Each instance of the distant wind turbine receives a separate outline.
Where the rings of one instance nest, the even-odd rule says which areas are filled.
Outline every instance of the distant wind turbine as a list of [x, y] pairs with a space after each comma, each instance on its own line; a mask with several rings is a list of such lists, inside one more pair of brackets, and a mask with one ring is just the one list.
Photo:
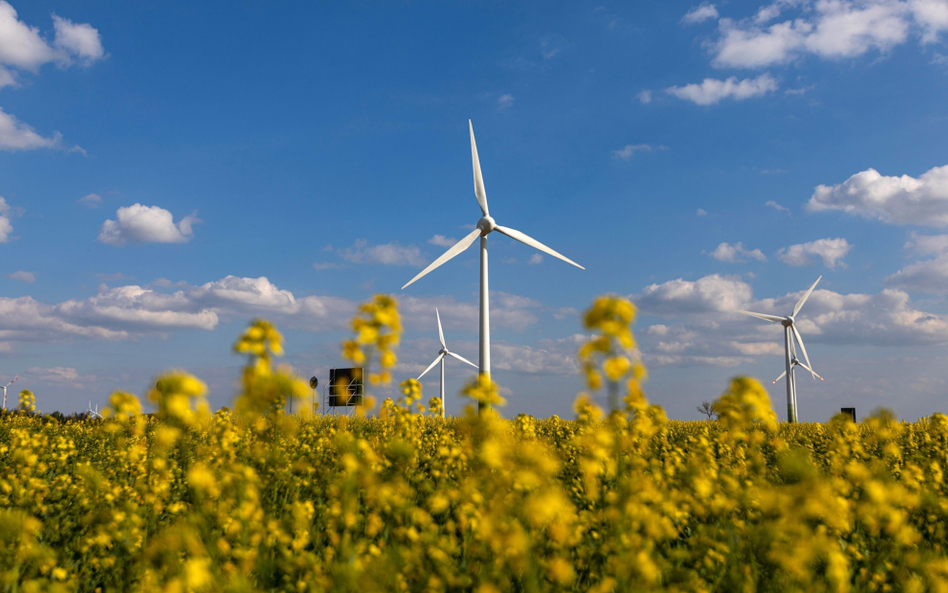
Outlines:
[[[801, 367], [805, 370], [810, 372], [822, 381], [824, 381], [823, 377], [813, 371], [809, 366], [802, 362], [797, 358], [796, 349], [791, 341], [792, 358], [791, 363], [791, 369], [793, 369], [797, 366]], [[792, 385], [794, 408], [797, 408], [797, 394], [796, 389], [795, 374], [792, 370], [790, 376], [790, 380]], [[772, 385], [779, 381], [782, 378], [788, 374], [785, 369], [772, 383]]]
[[7, 391], [7, 387], [15, 382], [18, 378], [18, 376], [14, 376], [16, 377], [7, 384], [3, 386], [2, 385], [3, 395], [3, 399], [2, 403], [3, 409], [6, 409]]
[[442, 348], [438, 355], [430, 365], [418, 376], [417, 380], [419, 380], [433, 368], [439, 361], [441, 365], [440, 372], [441, 370], [440, 395], [441, 399], [442, 417], [445, 416], [444, 366], [444, 360], [446, 356], [451, 356], [475, 368], [478, 367], [458, 354], [449, 351], [445, 343], [439, 312], [436, 307], [436, 314], [438, 325], [439, 337]]
[[98, 405], [97, 405], [94, 410], [91, 405], [91, 399], [89, 402], [88, 415], [93, 418], [99, 418], [103, 417], [99, 414], [98, 409]]
[[470, 246], [479, 236], [480, 239], [479, 367], [479, 373], [490, 375], [490, 338], [487, 235], [495, 230], [511, 238], [582, 269], [583, 267], [545, 245], [521, 232], [511, 228], [498, 225], [489, 214], [487, 198], [480, 166], [472, 124], [469, 119], [469, 125], [473, 167], [475, 195], [483, 215], [478, 221], [474, 230], [464, 237], [402, 287], [404, 289], [433, 270], [459, 254]]
[[795, 317], [811, 294], [822, 277], [820, 276], [795, 305], [791, 314], [786, 317], [740, 310], [733, 311], [768, 321], [782, 324], [784, 328], [785, 358], [785, 370], [787, 390], [788, 422], [798, 422], [795, 389], [793, 378], [793, 361], [795, 357], [795, 350], [793, 346], [794, 338], [799, 345], [807, 364], [805, 365], [797, 361], [798, 365], [802, 366], [811, 373], [814, 380], [818, 377], [812, 369], [802, 337], [795, 326]]

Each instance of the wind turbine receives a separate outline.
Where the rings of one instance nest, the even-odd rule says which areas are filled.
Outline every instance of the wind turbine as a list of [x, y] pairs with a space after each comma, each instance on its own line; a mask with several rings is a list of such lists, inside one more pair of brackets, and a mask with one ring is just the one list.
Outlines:
[[480, 236], [480, 279], [479, 312], [479, 373], [490, 375], [490, 340], [487, 236], [495, 230], [513, 239], [582, 269], [583, 267], [545, 245], [521, 232], [511, 228], [498, 225], [490, 215], [476, 145], [472, 124], [469, 119], [469, 124], [473, 169], [475, 195], [483, 216], [476, 222], [476, 228], [464, 237], [402, 287], [404, 289], [433, 270], [459, 254], [473, 244], [476, 239]]
[[439, 361], [441, 365], [440, 372], [441, 370], [440, 394], [442, 406], [442, 418], [445, 414], [444, 369], [444, 360], [446, 356], [451, 356], [475, 368], [478, 367], [458, 354], [449, 351], [445, 343], [439, 312], [436, 307], [436, 314], [438, 325], [439, 337], [442, 348], [438, 355], [430, 365], [418, 376], [417, 380], [419, 380], [433, 368]]
[[[794, 369], [797, 365], [810, 372], [822, 381], [824, 381], [823, 377], [813, 371], [809, 366], [802, 362], [797, 357], [796, 350], [792, 342], [791, 344], [792, 356], [791, 365], [791, 369]], [[790, 380], [792, 384], [794, 407], [797, 407], [797, 397], [795, 378], [795, 373], [791, 370]], [[772, 386], [787, 374], [785, 369], [772, 383]]]
[[6, 409], [7, 391], [7, 387], [15, 382], [18, 378], [18, 376], [14, 376], [16, 377], [7, 384], [3, 386], [2, 385], [3, 395], [3, 402], [2, 400], [3, 409]]
[[101, 416], [98, 411], [98, 405], [96, 406], [94, 410], [93, 409], [91, 405], [91, 399], [89, 402], [88, 415], [93, 418], [101, 418]]
[[798, 421], [795, 388], [793, 380], [793, 361], [795, 357], [794, 339], [798, 343], [807, 363], [804, 368], [810, 372], [814, 380], [818, 377], [812, 369], [802, 337], [795, 326], [795, 317], [811, 294], [822, 277], [821, 275], [804, 294], [794, 307], [792, 313], [788, 316], [784, 317], [735, 309], [734, 311], [771, 322], [780, 323], [784, 328], [785, 358], [785, 370], [787, 389], [788, 421], [794, 423]]

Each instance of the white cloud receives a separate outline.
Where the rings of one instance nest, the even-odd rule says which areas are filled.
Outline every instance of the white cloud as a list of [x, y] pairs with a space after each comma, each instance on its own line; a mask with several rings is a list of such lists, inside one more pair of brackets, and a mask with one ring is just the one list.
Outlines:
[[131, 206], [119, 208], [116, 214], [116, 220], [106, 220], [101, 227], [97, 240], [106, 244], [120, 246], [130, 243], [187, 243], [193, 235], [192, 225], [200, 221], [194, 216], [186, 216], [175, 225], [171, 212], [157, 206], [147, 206], [137, 203]]
[[532, 254], [528, 261], [528, 264], [536, 265], [542, 263], [544, 257], [540, 254], [536, 253]]
[[699, 207], [696, 211], [696, 216], [697, 216], [701, 217], [709, 215], [707, 211]]
[[722, 242], [709, 255], [715, 259], [725, 262], [734, 263], [744, 262], [748, 257], [766, 263], [767, 259], [760, 249], [747, 250], [740, 241], [733, 245], [726, 242]]
[[[715, 274], [692, 282], [676, 280], [646, 287], [640, 295], [632, 296], [645, 315], [660, 315], [669, 321], [650, 326], [638, 336], [644, 359], [648, 365], [702, 365], [731, 366], [747, 362], [760, 355], [777, 356], [783, 353], [782, 327], [728, 311], [734, 308], [781, 315], [787, 315], [802, 295], [803, 289], [775, 299], [754, 299], [749, 285], [738, 281], [727, 282]], [[885, 347], [948, 344], [948, 316], [919, 311], [902, 290], [886, 289], [878, 294], [842, 294], [819, 288], [811, 296], [797, 318], [797, 325], [808, 347], [809, 354], [818, 365], [819, 348], [813, 344], [829, 344]]]
[[514, 96], [509, 94], [503, 94], [498, 99], [498, 109], [503, 110], [508, 108], [512, 106], [514, 102]]
[[0, 243], [4, 243], [8, 242], [13, 229], [9, 216], [10, 208], [3, 197], [0, 195]]
[[8, 278], [28, 283], [34, 283], [36, 279], [34, 274], [30, 272], [24, 271], [17, 271], [7, 275]]
[[103, 199], [99, 195], [94, 193], [90, 193], [77, 200], [77, 204], [78, 203], [89, 208], [97, 208], [102, 205]]
[[663, 283], [646, 286], [640, 294], [631, 297], [638, 307], [646, 313], [660, 316], [699, 312], [724, 311], [743, 307], [752, 297], [753, 292], [750, 285], [736, 278], [715, 274], [703, 277], [696, 281], [686, 281], [682, 279], [667, 281]]
[[7, 86], [16, 86], [18, 85], [15, 74], [2, 66], [0, 66], [0, 88]]
[[682, 99], [690, 101], [698, 105], [713, 105], [725, 99], [743, 100], [762, 96], [770, 92], [776, 91], [778, 87], [777, 82], [770, 74], [765, 73], [753, 79], [739, 80], [733, 76], [725, 80], [706, 78], [700, 84], [694, 83], [680, 87], [674, 86], [665, 89], [666, 93]]
[[845, 263], [841, 261], [851, 249], [852, 245], [844, 238], [827, 238], [801, 244], [792, 245], [778, 250], [778, 259], [793, 266], [813, 265], [812, 256], [819, 257], [825, 267], [833, 269], [838, 265], [845, 267]]
[[434, 245], [442, 247], [450, 247], [457, 243], [457, 239], [438, 234], [435, 234], [432, 238], [428, 240], [428, 243]]
[[94, 62], [105, 57], [105, 53], [98, 30], [87, 24], [78, 24], [59, 16], [53, 15], [55, 34], [54, 45], [77, 57], [81, 65], [88, 66]]
[[[755, 17], [738, 21], [726, 18], [719, 21], [719, 39], [710, 44], [713, 55], [712, 64], [717, 67], [737, 67], [756, 68], [785, 63], [807, 54], [826, 59], [854, 58], [872, 51], [885, 53], [906, 42], [911, 31], [916, 30], [922, 43], [936, 42], [940, 34], [948, 29], [948, 3], [944, 0], [825, 0], [793, 2], [780, 0], [759, 9]], [[767, 25], [790, 6], [800, 9], [798, 17]]]
[[900, 177], [884, 176], [871, 168], [853, 175], [842, 184], [832, 186], [818, 185], [806, 206], [809, 211], [840, 210], [851, 214], [895, 224], [910, 224], [932, 227], [948, 227], [948, 165], [933, 168], [916, 178], [906, 175]]
[[637, 96], [638, 100], [643, 104], [648, 104], [652, 102], [652, 91], [647, 89], [641, 91]]
[[367, 241], [360, 239], [355, 242], [353, 246], [339, 251], [339, 255], [348, 262], [358, 264], [377, 264], [402, 266], [406, 265], [422, 267], [429, 262], [422, 256], [419, 247], [413, 245], [403, 246], [396, 242], [385, 244], [370, 246]]
[[6, 113], [0, 107], [0, 150], [7, 150], [11, 151], [26, 150], [41, 148], [62, 148], [62, 135], [58, 132], [54, 132], [52, 136], [48, 137], [41, 136], [30, 126], [21, 122], [14, 116]]
[[81, 375], [74, 367], [30, 367], [25, 374], [26, 379], [32, 381], [55, 383], [70, 383], [77, 387], [80, 387], [89, 382], [95, 381], [95, 375]]
[[771, 207], [779, 211], [782, 211], [791, 214], [791, 210], [788, 208], [772, 200], [769, 200], [764, 204]]
[[948, 235], [919, 235], [913, 232], [905, 245], [906, 249], [922, 255], [935, 255], [933, 259], [919, 261], [909, 265], [884, 280], [886, 284], [904, 289], [930, 293], [948, 294]]
[[636, 152], [651, 152], [655, 150], [668, 150], [668, 147], [664, 145], [659, 145], [655, 146], [647, 144], [628, 144], [619, 150], [612, 151], [612, 158], [616, 160], [630, 161]]
[[682, 23], [689, 25], [699, 23], [711, 19], [716, 19], [719, 15], [717, 10], [714, 4], [703, 3], [697, 7], [693, 8], [681, 18]]

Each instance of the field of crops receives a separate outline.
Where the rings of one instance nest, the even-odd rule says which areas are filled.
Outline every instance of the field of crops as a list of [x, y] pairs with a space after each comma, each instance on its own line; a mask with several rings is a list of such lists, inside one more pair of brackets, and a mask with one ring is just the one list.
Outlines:
[[[753, 379], [736, 379], [716, 403], [717, 421], [671, 421], [640, 392], [635, 363], [589, 364], [587, 374], [626, 378], [625, 411], [605, 415], [584, 394], [576, 398], [576, 419], [499, 418], [486, 404], [501, 402], [488, 378], [468, 386], [465, 393], [486, 408], [479, 414], [472, 403], [464, 417], [442, 419], [437, 398], [423, 407], [419, 383], [408, 380], [400, 400], [382, 402], [375, 417], [288, 416], [282, 411], [285, 398], [309, 391], [286, 369], [272, 367], [272, 357], [280, 352], [279, 335], [268, 324], [257, 322], [235, 346], [250, 356], [234, 411], [207, 412], [201, 381], [182, 373], [163, 376], [148, 395], [158, 413], [144, 416], [136, 397], [114, 393], [106, 419], [65, 421], [25, 411], [0, 415], [0, 588], [4, 591], [632, 591], [948, 591], [948, 418], [939, 414], [910, 424], [880, 414], [857, 424], [840, 417], [826, 424], [778, 424], [765, 390]], [[383, 328], [356, 340], [363, 346], [391, 333]], [[595, 360], [595, 347], [583, 351], [587, 362]]]

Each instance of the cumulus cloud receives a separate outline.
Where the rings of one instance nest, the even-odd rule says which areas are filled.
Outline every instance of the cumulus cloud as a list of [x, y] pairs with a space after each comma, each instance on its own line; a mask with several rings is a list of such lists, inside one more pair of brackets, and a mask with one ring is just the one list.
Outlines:
[[701, 208], [698, 208], [696, 211], [696, 216], [707, 216], [708, 214], [709, 213], [705, 210]]
[[682, 279], [672, 280], [659, 284], [652, 284], [644, 288], [641, 293], [632, 296], [633, 301], [646, 313], [660, 316], [713, 311], [726, 311], [743, 307], [751, 300], [753, 292], [751, 286], [739, 279], [715, 274], [703, 277], [696, 281], [687, 281]]
[[407, 265], [421, 267], [427, 264], [427, 260], [422, 256], [419, 247], [411, 245], [403, 246], [396, 242], [372, 246], [366, 240], [358, 239], [353, 246], [339, 251], [339, 255], [348, 262], [358, 264], [377, 264], [402, 266]]
[[17, 271], [7, 275], [8, 278], [28, 283], [34, 283], [36, 279], [34, 274], [30, 272], [24, 271]]
[[669, 148], [664, 145], [659, 145], [655, 146], [647, 144], [627, 144], [621, 149], [612, 151], [612, 158], [615, 160], [620, 160], [629, 161], [638, 152], [651, 152], [655, 150], [666, 150]]
[[884, 280], [887, 285], [920, 292], [948, 294], [948, 235], [920, 235], [913, 232], [905, 245], [906, 249], [921, 255], [935, 255], [932, 259], [918, 261], [909, 265]]
[[3, 197], [0, 195], [0, 243], [4, 243], [8, 242], [13, 229], [9, 216], [10, 212], [10, 208]]
[[785, 212], [791, 215], [791, 210], [788, 208], [772, 200], [769, 200], [764, 204], [776, 210]]
[[699, 84], [693, 83], [682, 86], [673, 86], [665, 89], [666, 93], [681, 99], [693, 102], [698, 105], [713, 105], [725, 99], [742, 100], [759, 97], [778, 89], [777, 81], [769, 74], [765, 73], [756, 78], [739, 80], [733, 76], [725, 80], [706, 78]]
[[77, 200], [78, 203], [86, 207], [91, 208], [97, 208], [102, 205], [103, 199], [99, 195], [94, 193], [90, 193]]
[[638, 100], [643, 104], [648, 104], [652, 102], [652, 91], [647, 89], [641, 91], [637, 96]]
[[714, 4], [702, 3], [702, 4], [692, 9], [682, 17], [682, 23], [687, 25], [699, 23], [711, 19], [716, 19], [719, 15], [717, 10]]
[[78, 60], [83, 66], [104, 58], [105, 54], [98, 31], [89, 24], [77, 24], [65, 18], [53, 15], [54, 38], [51, 44], [41, 36], [38, 29], [19, 20], [16, 10], [6, 0], [0, 0], [0, 63], [14, 68], [36, 72], [43, 64], [54, 62], [63, 68]]
[[0, 107], [0, 150], [17, 151], [28, 150], [40, 148], [62, 148], [62, 135], [58, 132], [54, 132], [50, 137], [45, 137], [36, 132], [32, 127], [20, 121], [14, 116], [6, 113]]
[[853, 247], [845, 238], [827, 239], [793, 245], [778, 250], [778, 259], [793, 266], [813, 265], [812, 256], [820, 258], [825, 267], [832, 269], [838, 264], [845, 268], [845, 263], [841, 261]]
[[[759, 9], [754, 17], [736, 21], [726, 18], [719, 20], [719, 38], [709, 45], [713, 55], [712, 64], [717, 67], [733, 67], [756, 68], [786, 63], [805, 55], [814, 55], [824, 59], [844, 59], [857, 57], [872, 51], [885, 53], [906, 42], [914, 29], [923, 44], [936, 41], [941, 33], [948, 30], [948, 3], [943, 0], [825, 0], [794, 2], [780, 0]], [[788, 8], [795, 8], [799, 14], [794, 18], [772, 23]]]
[[503, 110], [508, 108], [512, 106], [514, 102], [514, 96], [509, 94], [503, 94], [498, 99], [498, 109]]
[[[667, 320], [648, 327], [638, 336], [644, 359], [649, 365], [699, 365], [732, 366], [746, 362], [757, 356], [779, 356], [784, 351], [780, 324], [768, 323], [731, 312], [735, 308], [786, 316], [805, 291], [801, 290], [776, 298], [754, 299], [751, 287], [746, 283], [713, 275], [692, 282], [677, 280], [651, 285], [633, 297], [644, 315], [659, 315]], [[815, 344], [870, 346], [922, 346], [948, 343], [948, 316], [918, 310], [905, 291], [888, 288], [877, 294], [843, 294], [823, 289], [815, 290], [796, 320], [812, 358]]]
[[90, 66], [93, 62], [105, 58], [105, 53], [98, 30], [88, 24], [77, 24], [68, 19], [53, 15], [55, 34], [53, 45], [75, 57], [82, 66]]
[[193, 215], [184, 217], [175, 225], [171, 212], [157, 206], [147, 206], [137, 203], [131, 206], [119, 208], [116, 214], [116, 220], [106, 220], [101, 227], [97, 240], [106, 244], [120, 246], [130, 243], [187, 243], [193, 235], [192, 225], [201, 221]]
[[428, 240], [428, 243], [434, 245], [442, 247], [450, 247], [457, 243], [457, 239], [438, 234], [435, 234], [432, 238]]
[[544, 257], [540, 254], [536, 253], [531, 255], [528, 261], [528, 264], [535, 265], [542, 263]]
[[717, 260], [730, 263], [738, 263], [746, 261], [748, 257], [762, 262], [767, 262], [766, 256], [758, 249], [749, 250], [745, 249], [741, 241], [733, 245], [726, 242], [721, 242], [709, 255]]
[[872, 168], [855, 174], [841, 184], [832, 186], [818, 185], [806, 206], [812, 212], [838, 210], [866, 218], [902, 225], [908, 224], [932, 227], [948, 227], [948, 165], [933, 168], [916, 178], [906, 175], [900, 177], [884, 176]]

